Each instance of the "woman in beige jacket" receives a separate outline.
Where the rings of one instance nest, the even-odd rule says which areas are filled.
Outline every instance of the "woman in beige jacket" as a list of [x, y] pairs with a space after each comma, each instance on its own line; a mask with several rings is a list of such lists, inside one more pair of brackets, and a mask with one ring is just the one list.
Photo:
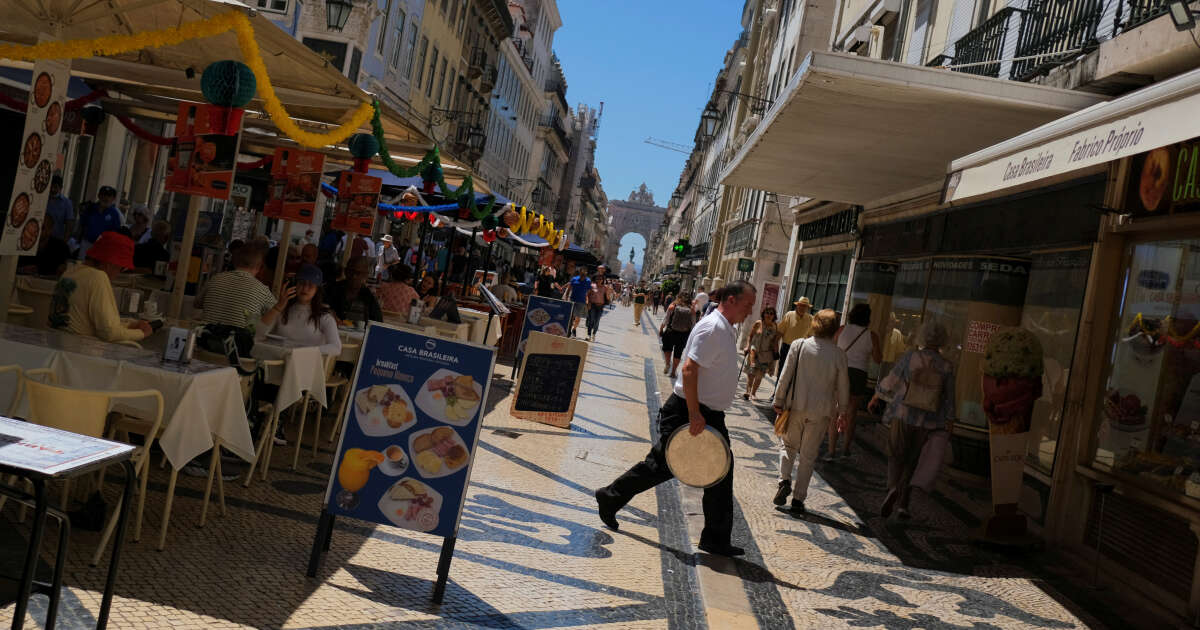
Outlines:
[[[805, 511], [804, 503], [815, 462], [829, 422], [848, 408], [849, 392], [846, 355], [834, 342], [833, 337], [838, 328], [836, 312], [826, 308], [812, 317], [811, 337], [794, 341], [790, 346], [775, 395], [774, 408], [777, 414], [790, 408], [787, 430], [780, 443], [780, 476], [774, 504], [782, 507], [790, 491], [792, 496], [790, 513], [799, 514]], [[794, 486], [791, 479], [793, 470], [798, 466]]]

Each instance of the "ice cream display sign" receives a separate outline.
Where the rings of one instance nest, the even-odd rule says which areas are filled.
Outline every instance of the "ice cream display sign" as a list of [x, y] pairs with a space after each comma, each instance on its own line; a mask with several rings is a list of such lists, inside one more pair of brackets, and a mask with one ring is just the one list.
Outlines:
[[988, 526], [988, 534], [1013, 534], [1025, 532], [1024, 518], [1017, 513], [1016, 505], [1019, 499], [1030, 425], [1035, 401], [1042, 396], [1044, 365], [1043, 349], [1037, 336], [1023, 328], [1012, 327], [999, 330], [990, 336], [984, 353], [982, 382], [983, 406], [989, 425], [992, 497], [995, 513]]
[[373, 323], [367, 331], [327, 489], [326, 508], [330, 513], [447, 537], [456, 536], [495, 355], [492, 349], [426, 336]]

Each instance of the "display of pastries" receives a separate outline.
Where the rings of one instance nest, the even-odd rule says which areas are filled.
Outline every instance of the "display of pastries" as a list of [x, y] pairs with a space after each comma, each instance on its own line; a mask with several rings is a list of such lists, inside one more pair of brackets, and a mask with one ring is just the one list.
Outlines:
[[33, 249], [37, 243], [40, 234], [39, 223], [38, 219], [30, 219], [23, 227], [19, 243], [20, 249], [28, 251]]
[[38, 164], [35, 170], [32, 183], [35, 191], [40, 194], [46, 190], [52, 178], [52, 168], [49, 160], [43, 159]]
[[22, 162], [26, 168], [34, 168], [41, 157], [43, 144], [42, 138], [40, 134], [35, 132], [30, 134], [25, 141], [22, 151]]
[[53, 79], [48, 73], [43, 72], [38, 75], [33, 87], [33, 94], [35, 105], [40, 108], [46, 106], [49, 102], [52, 96], [53, 88]]
[[19, 227], [24, 223], [28, 216], [30, 208], [30, 198], [27, 194], [22, 192], [15, 197], [9, 212], [9, 222], [14, 227]]
[[46, 113], [44, 121], [44, 126], [47, 136], [54, 136], [59, 129], [62, 121], [62, 110], [61, 105], [57, 102], [53, 102], [50, 106]]

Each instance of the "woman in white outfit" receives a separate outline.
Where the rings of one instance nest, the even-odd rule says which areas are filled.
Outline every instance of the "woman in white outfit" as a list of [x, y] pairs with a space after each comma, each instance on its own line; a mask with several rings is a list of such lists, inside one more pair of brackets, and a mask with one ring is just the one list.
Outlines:
[[[812, 337], [796, 340], [790, 346], [775, 395], [774, 408], [777, 414], [790, 408], [787, 430], [780, 442], [780, 476], [773, 504], [783, 506], [790, 491], [792, 496], [790, 512], [797, 515], [805, 511], [804, 502], [819, 448], [827, 428], [837, 413], [840, 417], [848, 408], [850, 391], [848, 380], [846, 355], [835, 343], [833, 338], [837, 325], [837, 315], [832, 309], [824, 309], [812, 317]], [[794, 486], [791, 479], [793, 470], [798, 466]]]
[[847, 360], [850, 395], [850, 401], [844, 422], [830, 424], [829, 429], [829, 441], [828, 448], [824, 461], [833, 462], [837, 456], [838, 434], [844, 432], [847, 436], [841, 457], [849, 458], [854, 435], [856, 414], [864, 399], [872, 395], [873, 391], [868, 386], [868, 369], [870, 360], [879, 363], [882, 359], [882, 347], [877, 334], [869, 330], [871, 315], [870, 306], [865, 303], [859, 303], [852, 308], [847, 318], [847, 323], [835, 334], [834, 339], [838, 346], [845, 351]]

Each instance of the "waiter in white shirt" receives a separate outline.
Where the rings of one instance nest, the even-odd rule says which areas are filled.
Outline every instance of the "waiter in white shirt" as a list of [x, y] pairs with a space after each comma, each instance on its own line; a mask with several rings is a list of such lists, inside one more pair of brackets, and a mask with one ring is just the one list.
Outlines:
[[[735, 281], [712, 292], [709, 298], [719, 306], [694, 327], [684, 348], [685, 360], [673, 387], [673, 392], [661, 409], [659, 415], [658, 438], [644, 461], [637, 464], [609, 485], [595, 492], [601, 520], [612, 530], [619, 529], [615, 514], [635, 496], [673, 477], [665, 461], [666, 441], [678, 427], [688, 424], [690, 434], [697, 435], [709, 424], [728, 441], [724, 412], [733, 402], [739, 377], [739, 360], [734, 326], [744, 320], [753, 309], [756, 301], [755, 287], [744, 281]], [[733, 517], [733, 468], [719, 483], [704, 490], [703, 505], [705, 524], [699, 545], [700, 550], [716, 555], [739, 556], [745, 551], [731, 544]]]

